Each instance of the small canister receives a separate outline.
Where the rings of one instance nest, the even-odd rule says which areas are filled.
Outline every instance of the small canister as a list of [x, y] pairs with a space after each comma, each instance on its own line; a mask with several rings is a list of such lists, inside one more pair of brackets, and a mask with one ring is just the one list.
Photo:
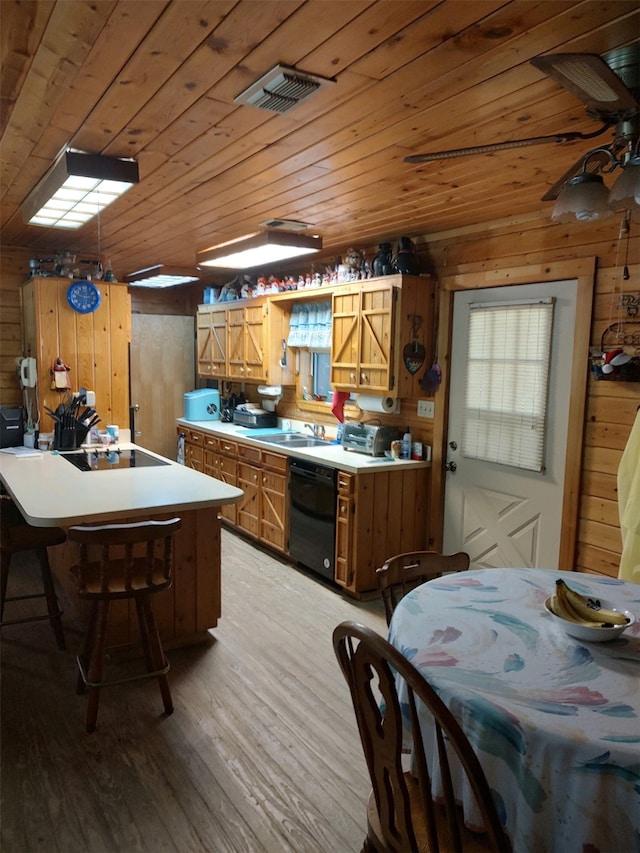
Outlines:
[[390, 445], [390, 450], [392, 458], [401, 458], [401, 452], [402, 444], [401, 440], [393, 440]]
[[422, 442], [413, 442], [412, 447], [411, 458], [414, 460], [422, 460], [423, 451]]

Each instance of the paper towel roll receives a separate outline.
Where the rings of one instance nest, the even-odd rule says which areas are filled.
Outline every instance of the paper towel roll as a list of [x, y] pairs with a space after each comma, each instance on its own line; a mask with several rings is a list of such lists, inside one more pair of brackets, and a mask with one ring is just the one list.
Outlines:
[[371, 412], [391, 414], [398, 414], [400, 410], [400, 402], [394, 398], [390, 397], [379, 397], [367, 395], [357, 395], [357, 404], [362, 411]]

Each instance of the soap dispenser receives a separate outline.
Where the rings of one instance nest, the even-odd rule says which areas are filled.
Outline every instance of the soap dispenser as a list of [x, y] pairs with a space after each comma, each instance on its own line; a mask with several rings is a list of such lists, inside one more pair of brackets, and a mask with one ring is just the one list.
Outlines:
[[402, 439], [401, 448], [401, 459], [410, 459], [411, 455], [412, 439], [409, 426], [407, 426], [404, 434]]

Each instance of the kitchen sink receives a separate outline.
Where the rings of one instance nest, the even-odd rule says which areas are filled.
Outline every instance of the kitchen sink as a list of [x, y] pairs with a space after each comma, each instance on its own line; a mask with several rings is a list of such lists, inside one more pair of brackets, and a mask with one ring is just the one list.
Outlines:
[[329, 442], [325, 440], [316, 437], [306, 436], [302, 433], [276, 433], [269, 435], [256, 436], [254, 440], [258, 441], [281, 446], [293, 448], [303, 448], [328, 446]]

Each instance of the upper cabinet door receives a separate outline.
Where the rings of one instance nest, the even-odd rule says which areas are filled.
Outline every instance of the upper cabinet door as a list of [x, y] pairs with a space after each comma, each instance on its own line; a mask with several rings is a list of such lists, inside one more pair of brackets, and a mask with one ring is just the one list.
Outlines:
[[199, 310], [197, 314], [197, 368], [199, 376], [208, 376], [216, 378], [227, 376], [227, 313], [225, 309], [211, 309], [209, 310]]
[[396, 295], [398, 291], [391, 284], [381, 283], [373, 285], [364, 284], [359, 287], [348, 288], [350, 292], [335, 293], [333, 299], [332, 350], [331, 382], [334, 387], [350, 391], [388, 391], [393, 389], [395, 376], [393, 362]]

